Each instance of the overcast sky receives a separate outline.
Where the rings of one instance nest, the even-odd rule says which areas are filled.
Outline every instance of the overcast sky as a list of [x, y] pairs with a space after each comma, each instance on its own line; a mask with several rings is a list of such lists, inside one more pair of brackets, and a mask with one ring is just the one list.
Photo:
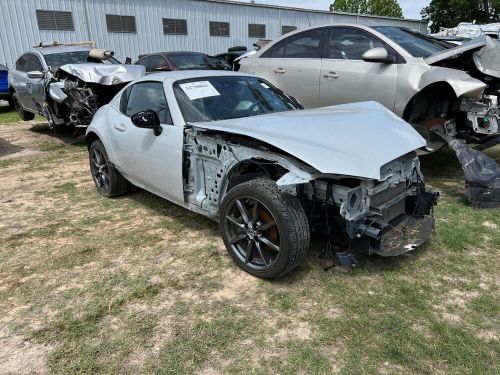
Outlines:
[[[313, 9], [328, 10], [330, 5], [334, 0], [256, 0], [257, 3], [281, 5], [295, 7], [300, 7], [304, 8]], [[404, 16], [406, 18], [421, 19], [420, 12], [422, 9], [430, 3], [430, 0], [398, 0], [403, 10]], [[249, 0], [239, 0], [244, 1], [249, 2]]]

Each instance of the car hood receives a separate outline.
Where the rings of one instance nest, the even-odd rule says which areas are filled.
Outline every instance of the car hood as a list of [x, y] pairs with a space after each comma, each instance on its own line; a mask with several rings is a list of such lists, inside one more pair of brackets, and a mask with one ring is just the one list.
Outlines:
[[85, 82], [96, 83], [103, 85], [114, 85], [129, 82], [145, 76], [145, 67], [140, 65], [121, 65], [109, 64], [87, 63], [82, 64], [68, 64], [61, 66], [57, 71], [61, 70], [76, 77]]
[[500, 78], [500, 43], [487, 35], [483, 35], [479, 37], [467, 42], [460, 46], [434, 54], [424, 60], [430, 65], [462, 54], [469, 51], [477, 50], [473, 55], [473, 60], [478, 70], [485, 74]]
[[385, 164], [405, 154], [426, 146], [426, 141], [407, 123], [376, 102], [364, 102], [306, 110], [301, 110], [276, 113], [244, 118], [191, 124], [194, 127], [248, 136], [263, 141], [284, 151], [316, 169], [321, 173], [380, 179], [380, 168]]

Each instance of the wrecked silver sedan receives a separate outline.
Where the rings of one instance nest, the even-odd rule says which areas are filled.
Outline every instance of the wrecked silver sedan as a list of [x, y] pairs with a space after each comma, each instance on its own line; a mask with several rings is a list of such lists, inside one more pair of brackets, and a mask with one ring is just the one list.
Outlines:
[[[335, 25], [314, 28], [287, 34], [241, 62], [241, 71], [261, 76], [297, 98], [308, 108], [371, 100], [379, 102], [413, 125], [426, 140], [430, 149], [436, 149], [453, 141], [453, 148], [467, 149], [464, 144], [458, 144], [456, 140], [464, 140], [468, 143], [482, 143], [486, 148], [499, 140], [500, 111], [498, 107], [498, 98], [500, 87], [500, 44], [487, 36], [482, 37], [455, 48], [408, 29], [390, 26]], [[486, 206], [500, 205], [500, 169], [485, 167], [481, 159], [476, 164], [476, 171], [465, 175], [473, 178], [466, 183], [479, 187], [469, 199], [474, 203]], [[466, 151], [464, 167], [475, 160], [469, 158], [473, 153]], [[482, 153], [480, 158], [488, 161], [488, 166], [497, 164]]]
[[22, 120], [32, 120], [36, 114], [44, 116], [52, 127], [61, 125], [78, 126], [87, 126], [98, 108], [107, 103], [128, 83], [145, 75], [145, 68], [140, 66], [122, 65], [113, 58], [113, 52], [86, 46], [75, 46], [50, 44], [46, 46], [42, 45], [24, 54], [17, 60], [15, 68], [9, 72], [9, 84], [14, 106]]
[[356, 261], [350, 250], [384, 256], [395, 256], [413, 250], [430, 236], [434, 223], [432, 211], [438, 195], [425, 189], [416, 151], [427, 143], [412, 127], [379, 104], [371, 102], [308, 110], [303, 110], [298, 102], [262, 78], [230, 72], [181, 71], [150, 75], [131, 84], [97, 112], [86, 134], [92, 176], [99, 193], [110, 198], [128, 192], [132, 184], [219, 222], [223, 239], [230, 255], [242, 269], [260, 278], [275, 278], [293, 270], [307, 254], [311, 232], [322, 232], [327, 236], [329, 247], [343, 264], [352, 266]]

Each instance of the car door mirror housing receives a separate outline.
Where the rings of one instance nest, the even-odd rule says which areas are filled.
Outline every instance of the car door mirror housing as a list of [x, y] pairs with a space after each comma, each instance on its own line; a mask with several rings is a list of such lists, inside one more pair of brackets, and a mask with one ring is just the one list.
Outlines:
[[131, 117], [131, 120], [134, 125], [139, 128], [153, 129], [155, 135], [158, 136], [162, 133], [162, 128], [160, 124], [160, 120], [156, 112], [151, 110], [145, 110], [147, 111], [142, 111], [135, 114]]
[[382, 47], [377, 47], [379, 48], [373, 48], [367, 51], [363, 54], [362, 59], [367, 62], [384, 63], [394, 63], [396, 62], [393, 56], [389, 56], [387, 49], [386, 49]]
[[39, 71], [31, 71], [27, 73], [28, 78], [35, 79], [40, 79], [44, 78], [45, 74], [43, 72]]

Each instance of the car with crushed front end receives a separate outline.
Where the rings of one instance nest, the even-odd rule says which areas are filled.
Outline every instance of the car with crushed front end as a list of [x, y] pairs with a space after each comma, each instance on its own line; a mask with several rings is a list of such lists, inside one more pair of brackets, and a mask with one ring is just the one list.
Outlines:
[[425, 188], [416, 151], [427, 143], [413, 128], [378, 103], [369, 102], [306, 110], [294, 99], [264, 79], [235, 72], [211, 71], [178, 71], [152, 74], [127, 85], [109, 104], [99, 109], [87, 130], [86, 136], [91, 174], [98, 191], [104, 196], [112, 197], [129, 192], [132, 185], [141, 188], [197, 213], [219, 222], [222, 237], [229, 253], [240, 268], [259, 278], [276, 278], [294, 269], [307, 255], [311, 232], [323, 232], [339, 258], [351, 266], [354, 261], [350, 249], [368, 254], [396, 256], [414, 249], [430, 237], [434, 224], [432, 211], [438, 195]]
[[99, 107], [107, 103], [128, 83], [145, 75], [145, 67], [120, 64], [113, 56], [114, 52], [83, 45], [60, 44], [55, 43], [42, 43], [20, 56], [16, 62], [14, 68], [9, 71], [9, 90], [12, 96], [13, 105], [22, 120], [27, 121], [33, 119], [36, 114], [44, 116], [52, 129], [57, 126], [67, 126], [86, 127]]
[[407, 28], [392, 26], [343, 25], [316, 26], [306, 30], [292, 32], [266, 46], [256, 53], [240, 61], [242, 72], [258, 75], [274, 84], [295, 97], [307, 108], [371, 100], [377, 101], [414, 126], [428, 142], [429, 152], [448, 144], [454, 149], [465, 171], [466, 194], [472, 204], [479, 207], [500, 207], [500, 168], [493, 159], [478, 151], [469, 149], [465, 143], [480, 144], [482, 149], [490, 147], [500, 142], [500, 110], [498, 106], [498, 98], [500, 94], [500, 43], [485, 35], [458, 46], [453, 46]]

